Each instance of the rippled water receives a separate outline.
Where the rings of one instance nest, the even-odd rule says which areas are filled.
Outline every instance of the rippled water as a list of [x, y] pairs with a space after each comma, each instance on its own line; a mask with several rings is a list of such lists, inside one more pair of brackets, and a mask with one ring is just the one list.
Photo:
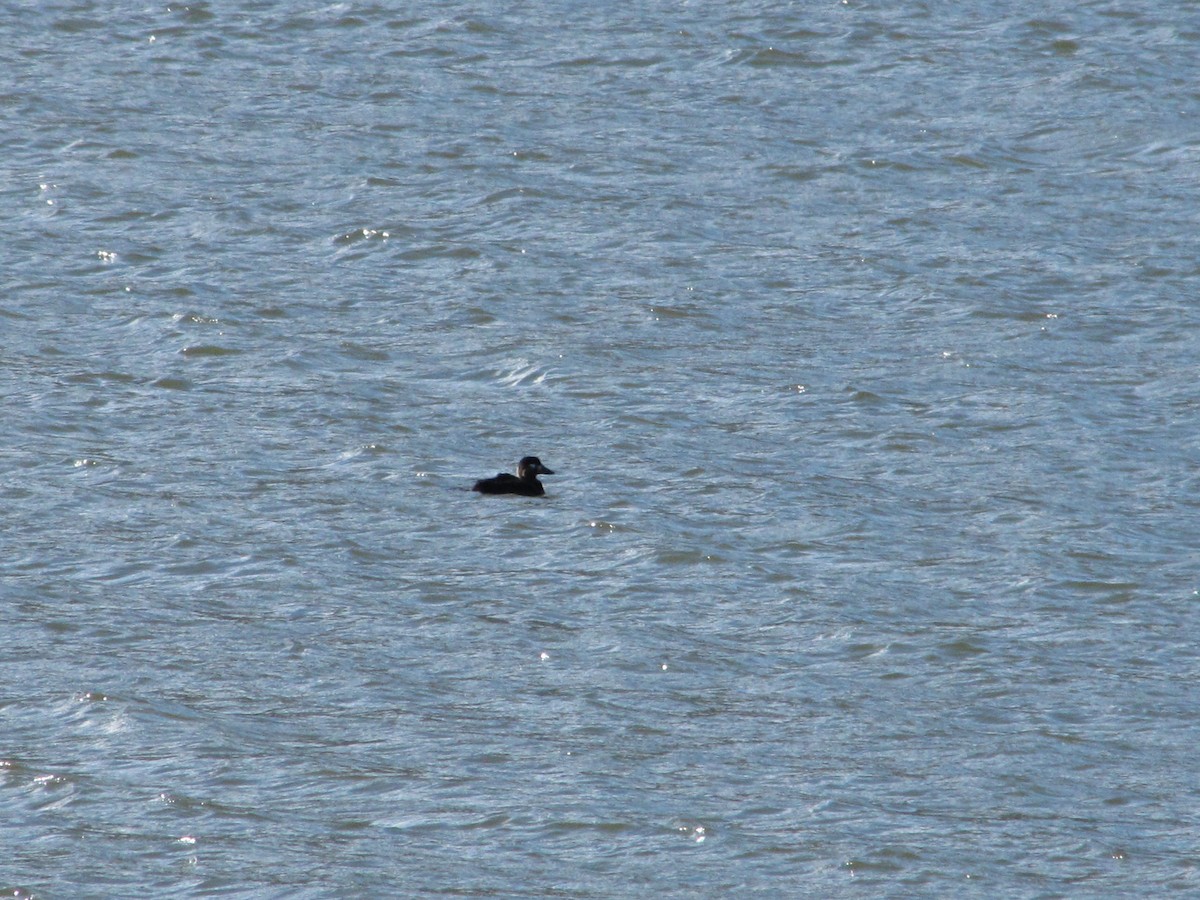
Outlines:
[[[3, 681], [0, 708], [0, 892], [19, 898], [142, 896], [1108, 896], [1200, 890], [1196, 612], [1198, 527], [1200, 23], [1193, 4], [736, 3], [438, 4], [434, 11], [348, 3], [59, 4], [2, 10], [0, 321]], [[468, 486], [532, 452], [554, 469], [545, 500], [479, 497]]]

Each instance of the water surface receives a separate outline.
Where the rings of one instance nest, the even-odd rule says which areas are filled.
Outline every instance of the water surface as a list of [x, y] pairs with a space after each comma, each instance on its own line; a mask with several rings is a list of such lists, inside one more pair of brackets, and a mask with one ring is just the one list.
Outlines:
[[[7, 438], [0, 453], [3, 509], [0, 888], [15, 897], [208, 896], [1105, 896], [1197, 890], [1196, 674], [1198, 253], [1200, 22], [1187, 7], [1116, 4], [770, 4], [742, 0], [726, 5], [442, 4], [433, 12], [354, 3], [65, 4], [1, 13], [0, 393]], [[468, 486], [532, 452], [554, 469], [545, 500], [478, 497]]]

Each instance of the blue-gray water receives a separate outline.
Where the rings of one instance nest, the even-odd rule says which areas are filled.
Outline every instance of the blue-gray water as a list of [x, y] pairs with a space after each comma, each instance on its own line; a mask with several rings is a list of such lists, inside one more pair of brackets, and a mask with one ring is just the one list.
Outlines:
[[[1200, 892], [1199, 674], [1200, 10], [1195, 3], [770, 2], [303, 4], [214, 2], [6, 4], [0, 12], [0, 394], [4, 441], [0, 451], [0, 893], [16, 898], [486, 896], [515, 897], [1073, 897]], [[531, 452], [555, 470], [545, 500], [479, 497], [467, 488]]]

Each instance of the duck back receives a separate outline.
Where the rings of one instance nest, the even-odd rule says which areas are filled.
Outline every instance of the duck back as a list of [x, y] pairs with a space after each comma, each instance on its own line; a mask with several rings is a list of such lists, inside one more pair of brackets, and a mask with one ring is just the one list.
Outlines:
[[473, 487], [474, 491], [490, 495], [513, 494], [525, 496], [543, 496], [545, 492], [543, 486], [536, 478], [522, 479], [508, 473], [499, 473], [494, 477], [477, 481]]

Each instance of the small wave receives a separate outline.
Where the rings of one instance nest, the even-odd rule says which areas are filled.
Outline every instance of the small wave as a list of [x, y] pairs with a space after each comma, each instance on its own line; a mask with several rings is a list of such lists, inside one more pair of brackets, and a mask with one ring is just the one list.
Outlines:
[[513, 362], [511, 368], [504, 370], [500, 370], [495, 373], [496, 377], [503, 386], [514, 387], [525, 385], [535, 385], [543, 383], [549, 373], [538, 366], [530, 363], [526, 360], [520, 359]]
[[180, 353], [189, 358], [220, 357], [240, 354], [242, 351], [238, 349], [216, 345], [189, 345], [181, 349]]
[[340, 246], [351, 245], [364, 241], [387, 241], [392, 235], [391, 230], [387, 229], [367, 227], [363, 226], [337, 235], [332, 239], [333, 243]]

